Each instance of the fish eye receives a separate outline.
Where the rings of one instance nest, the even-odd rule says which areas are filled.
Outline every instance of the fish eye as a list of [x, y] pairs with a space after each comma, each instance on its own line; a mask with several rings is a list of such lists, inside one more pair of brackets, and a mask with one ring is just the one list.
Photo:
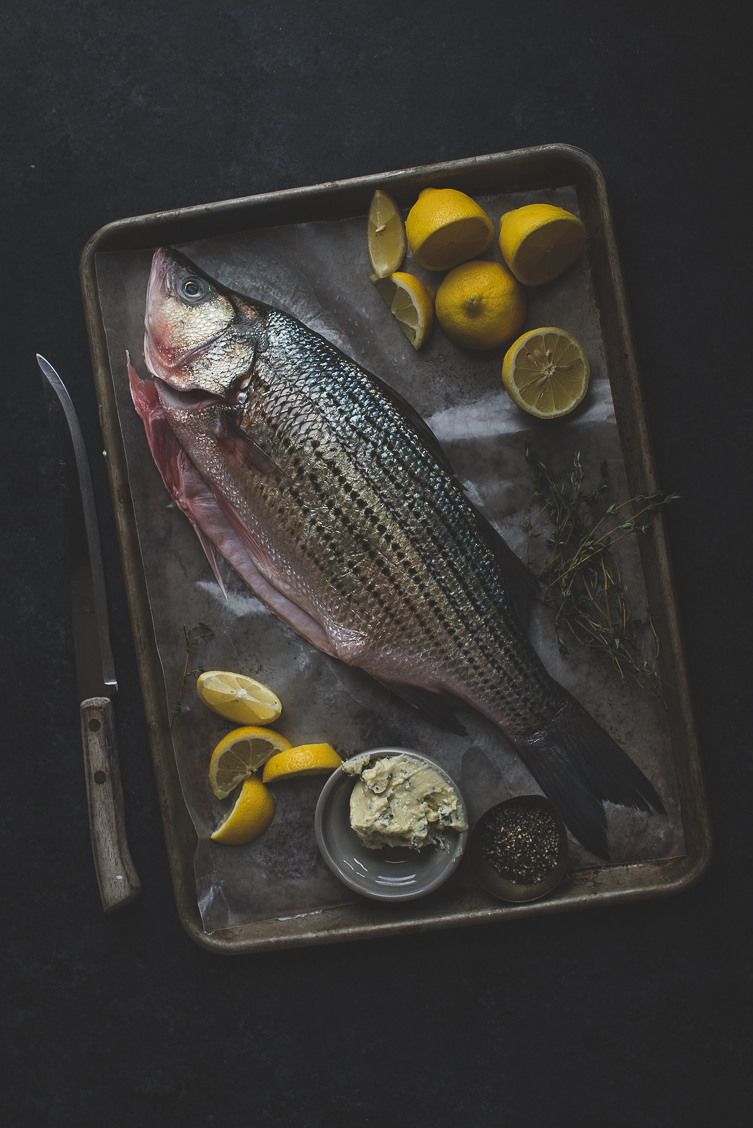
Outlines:
[[196, 304], [206, 296], [208, 289], [205, 283], [201, 279], [191, 276], [183, 280], [179, 288], [180, 296], [185, 300], [192, 304]]

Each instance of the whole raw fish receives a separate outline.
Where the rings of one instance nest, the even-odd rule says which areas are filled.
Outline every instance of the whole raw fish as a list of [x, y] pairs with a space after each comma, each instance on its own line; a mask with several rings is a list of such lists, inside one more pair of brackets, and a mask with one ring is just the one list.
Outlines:
[[132, 393], [165, 484], [194, 525], [219, 581], [215, 548], [236, 570], [263, 603], [323, 652], [359, 667], [456, 732], [464, 732], [452, 710], [453, 697], [466, 701], [499, 725], [577, 839], [597, 856], [608, 858], [604, 801], [665, 813], [659, 795], [637, 766], [571, 695], [549, 676], [528, 640], [525, 625], [527, 603], [537, 581], [486, 520], [471, 506], [429, 428], [397, 393], [293, 317], [226, 289], [173, 249], [160, 249], [154, 255], [146, 303], [144, 358], [154, 381], [142, 381], [129, 364]]

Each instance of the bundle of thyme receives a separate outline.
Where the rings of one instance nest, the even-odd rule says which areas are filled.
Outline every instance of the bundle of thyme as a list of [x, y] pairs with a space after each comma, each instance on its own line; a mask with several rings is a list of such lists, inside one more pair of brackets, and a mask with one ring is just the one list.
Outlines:
[[173, 706], [173, 713], [170, 725], [170, 729], [176, 721], [181, 719], [183, 707], [182, 700], [184, 690], [189, 677], [197, 677], [204, 672], [204, 667], [200, 664], [191, 669], [189, 667], [192, 656], [192, 648], [198, 647], [200, 642], [214, 634], [212, 629], [204, 620], [200, 619], [190, 628], [183, 626], [183, 630], [186, 644], [186, 656], [179, 694]]
[[[555, 528], [545, 542], [551, 551], [538, 575], [545, 586], [543, 599], [554, 607], [559, 651], [565, 655], [569, 652], [559, 630], [565, 627], [580, 644], [600, 651], [610, 659], [620, 680], [629, 676], [652, 695], [663, 701], [662, 685], [658, 670], [659, 639], [649, 613], [645, 622], [632, 615], [617, 562], [609, 549], [632, 533], [649, 533], [649, 514], [681, 496], [660, 491], [641, 493], [620, 504], [611, 503], [600, 517], [597, 510], [609, 483], [607, 462], [600, 463], [601, 478], [595, 486], [587, 490], [580, 452], [574, 454], [572, 471], [566, 480], [558, 482], [533, 447], [526, 446], [526, 460], [534, 467], [535, 497], [544, 503], [535, 521], [521, 527], [528, 534], [527, 557], [541, 517], [547, 512]], [[621, 514], [632, 509], [632, 516], [625, 519]]]

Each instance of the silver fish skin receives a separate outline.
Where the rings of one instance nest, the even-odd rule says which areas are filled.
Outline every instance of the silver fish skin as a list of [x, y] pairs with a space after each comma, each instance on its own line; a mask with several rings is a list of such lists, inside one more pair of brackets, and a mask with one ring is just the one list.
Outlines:
[[[173, 249], [162, 248], [154, 256], [146, 303], [144, 355], [157, 395], [130, 370], [135, 403], [149, 399], [149, 413], [139, 408], [149, 434], [170, 434], [172, 442], [149, 439], [166, 484], [191, 519], [212, 563], [211, 545], [227, 558], [262, 601], [319, 649], [365, 671], [456, 732], [462, 732], [449, 702], [457, 697], [496, 722], [560, 811], [572, 834], [597, 856], [608, 858], [604, 800], [663, 813], [662, 802], [647, 778], [589, 714], [548, 674], [527, 638], [524, 609], [537, 581], [468, 500], [428, 427], [397, 393], [293, 317], [226, 289]], [[191, 472], [202, 485], [181, 492], [175, 481], [188, 481]], [[191, 501], [202, 493], [201, 512]]]

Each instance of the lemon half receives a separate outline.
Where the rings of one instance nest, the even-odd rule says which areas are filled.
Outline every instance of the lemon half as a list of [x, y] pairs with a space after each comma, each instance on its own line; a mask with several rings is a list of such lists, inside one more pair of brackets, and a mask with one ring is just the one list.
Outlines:
[[590, 368], [588, 359], [579, 341], [565, 330], [552, 327], [546, 327], [527, 332], [517, 339], [506, 353], [503, 363], [502, 377], [505, 388], [516, 404], [528, 413], [542, 419], [558, 418], [571, 412], [583, 399], [588, 388]]
[[532, 204], [504, 213], [500, 221], [499, 245], [504, 259], [517, 279], [525, 285], [536, 286], [552, 280], [569, 266], [582, 250], [586, 239], [586, 229], [580, 219], [564, 209], [549, 204]]
[[267, 787], [256, 777], [251, 777], [244, 784], [232, 808], [211, 836], [213, 840], [227, 845], [240, 846], [252, 841], [264, 832], [272, 821], [275, 811], [274, 797]]
[[419, 265], [430, 270], [447, 270], [482, 253], [491, 243], [494, 231], [492, 221], [479, 204], [466, 194], [454, 189], [425, 188], [420, 194], [416, 203], [410, 211], [405, 223], [408, 242]]
[[428, 337], [434, 322], [434, 295], [431, 289], [415, 276], [396, 271], [386, 278], [381, 278], [374, 274], [370, 278], [389, 307], [401, 328], [415, 349], [420, 349]]
[[209, 773], [210, 782], [215, 795], [221, 799], [226, 798], [234, 788], [247, 779], [273, 756], [291, 747], [290, 742], [277, 733], [268, 729], [248, 726], [236, 729], [223, 738], [215, 748], [210, 764]]
[[469, 349], [480, 350], [494, 348], [513, 338], [521, 329], [525, 319], [527, 306], [525, 292], [520, 284], [502, 264], [484, 260], [477, 260], [459, 265], [447, 274], [439, 287], [436, 298], [436, 315], [443, 329], [454, 342]]
[[407, 249], [405, 227], [401, 213], [394, 199], [387, 193], [376, 189], [371, 201], [367, 224], [367, 240], [369, 257], [374, 273], [380, 278], [386, 277], [399, 269]]
[[303, 745], [290, 748], [275, 755], [265, 765], [263, 779], [265, 784], [282, 777], [303, 776], [326, 773], [330, 773], [342, 765], [342, 759], [328, 743], [310, 745]]
[[281, 701], [268, 687], [244, 675], [223, 671], [206, 671], [197, 679], [197, 692], [201, 701], [214, 712], [239, 724], [268, 724], [280, 717], [282, 709]]

